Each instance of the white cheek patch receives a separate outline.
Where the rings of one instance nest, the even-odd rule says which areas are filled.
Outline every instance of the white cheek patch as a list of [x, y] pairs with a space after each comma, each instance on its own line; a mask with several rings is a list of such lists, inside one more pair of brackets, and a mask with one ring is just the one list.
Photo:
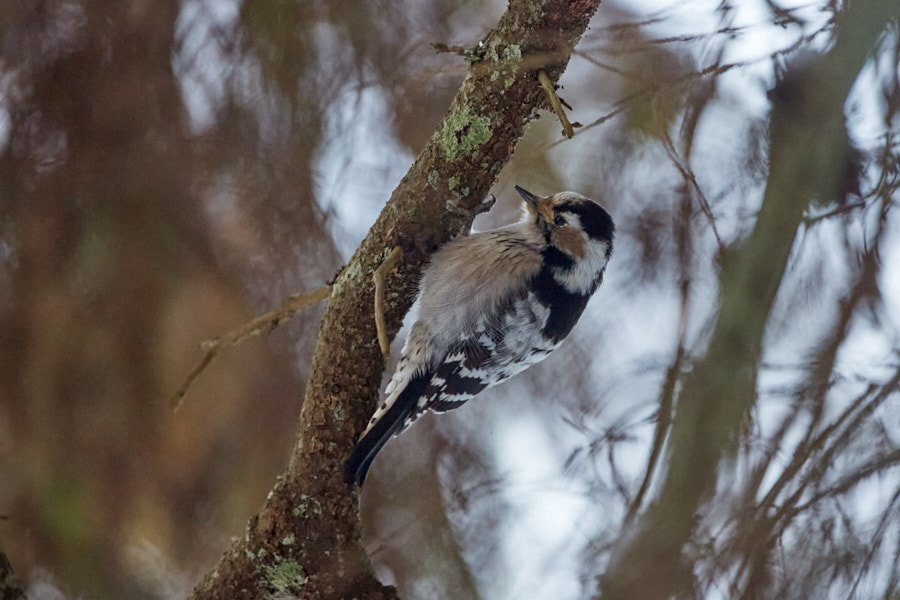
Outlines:
[[594, 290], [597, 282], [598, 274], [602, 272], [608, 261], [607, 255], [608, 243], [589, 239], [585, 245], [586, 251], [584, 257], [576, 261], [574, 267], [569, 270], [557, 272], [553, 277], [569, 292], [575, 294], [588, 295]]

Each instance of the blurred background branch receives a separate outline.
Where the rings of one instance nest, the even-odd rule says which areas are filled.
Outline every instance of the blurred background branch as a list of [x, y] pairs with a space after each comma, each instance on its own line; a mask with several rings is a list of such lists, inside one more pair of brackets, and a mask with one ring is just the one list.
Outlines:
[[766, 327], [804, 212], [811, 202], [830, 203], [843, 196], [848, 143], [843, 107], [851, 86], [857, 78], [871, 50], [871, 31], [883, 31], [895, 11], [877, 0], [855, 2], [836, 18], [837, 41], [825, 56], [794, 62], [771, 92], [769, 175], [762, 206], [752, 233], [724, 251], [721, 270], [721, 306], [705, 357], [696, 361], [680, 392], [672, 428], [667, 469], [658, 497], [623, 544], [615, 550], [601, 582], [601, 597], [650, 600], [690, 595], [694, 585], [691, 563], [681, 554], [696, 525], [696, 515], [715, 487], [720, 459], [734, 459], [735, 442], [758, 393], [756, 385]]
[[202, 359], [187, 376], [170, 401], [173, 410], [180, 408], [182, 400], [195, 380], [212, 362], [217, 356], [249, 338], [272, 330], [302, 310], [329, 296], [331, 291], [330, 285], [305, 294], [299, 294], [288, 297], [280, 306], [251, 320], [221, 336], [206, 341], [200, 344], [200, 349], [205, 353]]

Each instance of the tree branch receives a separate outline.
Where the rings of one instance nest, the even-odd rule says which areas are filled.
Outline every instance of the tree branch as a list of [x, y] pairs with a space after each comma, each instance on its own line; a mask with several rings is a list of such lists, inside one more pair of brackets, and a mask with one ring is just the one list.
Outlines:
[[388, 358], [390, 354], [390, 344], [386, 330], [384, 311], [384, 299], [385, 293], [384, 284], [384, 280], [386, 273], [390, 272], [397, 260], [402, 259], [402, 249], [399, 247], [395, 247], [384, 261], [375, 271], [373, 275], [373, 280], [375, 288], [374, 294], [375, 296], [374, 303], [376, 331], [381, 351], [385, 358]]
[[245, 531], [192, 593], [194, 600], [218, 598], [253, 598], [292, 594], [300, 598], [395, 598], [397, 592], [378, 583], [360, 541], [356, 493], [349, 492], [342, 479], [342, 464], [375, 406], [384, 364], [375, 329], [372, 274], [395, 247], [400, 246], [404, 256], [390, 280], [384, 320], [390, 337], [395, 334], [413, 299], [415, 282], [428, 255], [450, 238], [466, 231], [500, 170], [506, 164], [525, 128], [547, 100], [535, 74], [542, 67], [554, 84], [566, 67], [571, 50], [583, 33], [600, 0], [513, 0], [499, 23], [466, 58], [471, 66], [447, 114], [352, 258], [336, 278], [321, 327], [297, 431], [297, 441], [287, 470], [270, 494], [263, 510], [251, 519]]
[[170, 405], [173, 411], [177, 411], [180, 407], [183, 399], [194, 382], [219, 354], [244, 341], [249, 338], [274, 329], [300, 311], [328, 297], [331, 290], [330, 285], [315, 291], [291, 296], [278, 307], [245, 323], [222, 336], [202, 343], [200, 348], [205, 351], [205, 355], [188, 375], [170, 400]]
[[574, 135], [574, 130], [566, 115], [559, 98], [556, 93], [553, 85], [550, 81], [546, 73], [543, 69], [538, 69], [538, 79], [545, 91], [549, 101], [554, 111], [557, 115], [561, 123], [565, 137], [571, 139]]

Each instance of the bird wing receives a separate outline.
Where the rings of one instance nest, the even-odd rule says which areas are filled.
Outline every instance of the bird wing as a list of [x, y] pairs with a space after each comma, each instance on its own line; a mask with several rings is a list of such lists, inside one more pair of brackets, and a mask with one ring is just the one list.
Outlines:
[[496, 382], [485, 368], [493, 356], [489, 347], [473, 336], [453, 344], [442, 362], [438, 365], [425, 389], [416, 412], [405, 426], [409, 424], [425, 411], [444, 412], [457, 408], [480, 392], [486, 387]]
[[491, 312], [481, 314], [471, 331], [460, 340], [452, 344], [441, 362], [436, 366], [424, 391], [415, 416], [425, 411], [444, 412], [458, 407], [484, 389], [505, 380], [545, 357], [556, 344], [541, 338], [540, 331], [548, 317], [546, 308], [540, 305], [532, 293], [524, 291], [504, 299]]
[[[458, 407], [493, 382], [488, 378], [481, 377], [480, 365], [490, 358], [487, 348], [473, 339], [466, 339], [453, 344], [443, 360], [429, 371], [416, 371], [395, 379], [393, 391], [389, 400], [382, 405], [372, 423], [358, 442], [345, 465], [344, 478], [349, 485], [355, 482], [361, 486], [375, 457], [390, 438], [401, 433], [426, 411], [443, 412]], [[397, 389], [396, 384], [403, 385], [402, 389]]]

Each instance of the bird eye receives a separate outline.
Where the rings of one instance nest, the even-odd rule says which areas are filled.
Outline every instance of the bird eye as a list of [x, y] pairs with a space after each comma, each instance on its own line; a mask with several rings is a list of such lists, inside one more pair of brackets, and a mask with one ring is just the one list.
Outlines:
[[556, 216], [554, 220], [554, 224], [561, 227], [567, 225], [567, 221], [563, 216], [559, 215], [557, 216]]

